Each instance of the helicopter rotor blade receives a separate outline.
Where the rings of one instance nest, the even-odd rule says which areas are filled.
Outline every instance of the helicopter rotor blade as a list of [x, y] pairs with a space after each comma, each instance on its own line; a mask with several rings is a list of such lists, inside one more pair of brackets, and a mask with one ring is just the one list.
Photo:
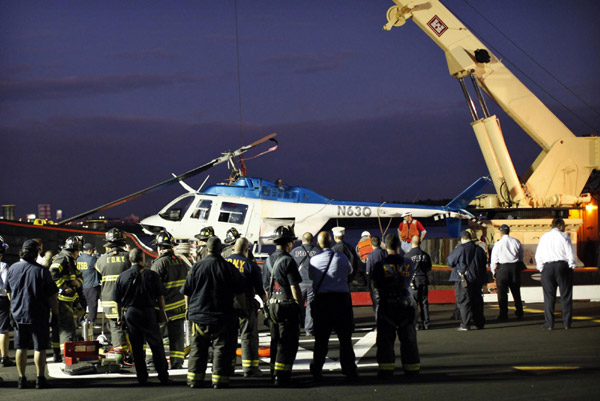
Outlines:
[[246, 145], [234, 151], [223, 153], [223, 156], [216, 158], [205, 164], [174, 177], [116, 200], [87, 211], [59, 222], [58, 225], [62, 225], [82, 218], [95, 213], [106, 210], [137, 198], [149, 192], [169, 186], [179, 181], [192, 177], [210, 169], [215, 166], [231, 159], [244, 153], [250, 149], [269, 140], [273, 140], [277, 133], [272, 133], [248, 145]]

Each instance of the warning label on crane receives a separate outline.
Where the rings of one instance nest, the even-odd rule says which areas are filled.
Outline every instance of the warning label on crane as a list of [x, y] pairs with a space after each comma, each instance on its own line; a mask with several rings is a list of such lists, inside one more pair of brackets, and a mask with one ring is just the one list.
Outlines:
[[447, 25], [443, 23], [443, 22], [436, 14], [427, 24], [436, 34], [439, 38], [448, 28]]

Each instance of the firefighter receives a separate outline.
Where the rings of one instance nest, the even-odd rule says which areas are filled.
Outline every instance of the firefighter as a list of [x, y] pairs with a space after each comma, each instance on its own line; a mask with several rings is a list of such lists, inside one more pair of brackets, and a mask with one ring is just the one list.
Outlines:
[[215, 235], [214, 229], [212, 226], [208, 226], [201, 229], [199, 233], [195, 237], [198, 241], [196, 251], [196, 262], [200, 261], [206, 257], [208, 253], [206, 246], [206, 241], [211, 237]]
[[55, 283], [59, 290], [58, 295], [58, 318], [57, 323], [52, 329], [52, 337], [51, 341], [54, 354], [54, 362], [62, 362], [62, 358], [60, 349], [62, 344], [68, 341], [74, 341], [76, 334], [76, 326], [74, 318], [74, 303], [78, 298], [77, 289], [81, 287], [83, 283], [83, 279], [80, 272], [76, 267], [76, 260], [78, 257], [83, 243], [79, 237], [73, 236], [67, 239], [62, 249], [54, 258], [49, 270]]
[[292, 229], [281, 225], [276, 229], [273, 241], [276, 245], [276, 251], [266, 260], [263, 272], [263, 286], [268, 295], [268, 303], [270, 322], [271, 345], [270, 349], [271, 363], [271, 377], [276, 385], [286, 385], [290, 382], [292, 368], [298, 348], [299, 340], [299, 328], [300, 306], [302, 295], [299, 284], [302, 280], [296, 263], [289, 253], [292, 249], [296, 238]]
[[237, 239], [241, 237], [241, 235], [235, 227], [231, 227], [226, 233], [225, 238], [223, 242], [225, 244], [223, 248], [222, 255], [224, 258], [228, 258], [232, 254], [234, 250], [234, 245]]
[[118, 317], [118, 323], [125, 322], [129, 332], [137, 379], [141, 385], [146, 385], [148, 378], [147, 366], [144, 357], [144, 346], [147, 341], [152, 353], [155, 367], [160, 381], [162, 385], [168, 385], [172, 383], [169, 377], [160, 328], [158, 323], [166, 320], [164, 295], [166, 291], [157, 273], [151, 270], [145, 269], [145, 257], [143, 251], [135, 247], [128, 255], [128, 259], [133, 267], [120, 274], [114, 286], [113, 299], [117, 305]]
[[257, 318], [258, 302], [254, 299], [256, 294], [265, 302], [265, 293], [262, 286], [261, 271], [259, 267], [247, 257], [249, 249], [249, 241], [245, 238], [238, 238], [235, 243], [233, 254], [226, 259], [236, 267], [244, 280], [247, 310], [240, 318], [240, 331], [242, 355], [242, 364], [244, 377], [258, 376], [262, 376], [262, 372], [259, 367], [259, 361], [258, 354], [259, 342]]
[[131, 265], [128, 253], [124, 248], [126, 243], [125, 238], [120, 230], [116, 228], [111, 228], [105, 235], [106, 242], [104, 245], [107, 251], [99, 259], [96, 264], [96, 268], [102, 277], [101, 282], [101, 288], [100, 303], [103, 309], [104, 315], [108, 318], [111, 335], [111, 342], [113, 346], [119, 346], [127, 343], [125, 330], [117, 323], [118, 313], [116, 307], [116, 303], [113, 299], [113, 292], [118, 278], [120, 274], [129, 269]]
[[158, 274], [167, 291], [165, 298], [165, 309], [168, 320], [164, 326], [168, 332], [170, 355], [170, 369], [180, 369], [183, 367], [184, 353], [184, 336], [185, 304], [184, 297], [181, 291], [186, 279], [188, 271], [185, 262], [179, 257], [175, 255], [172, 248], [174, 240], [172, 236], [168, 232], [164, 231], [157, 235], [156, 240], [157, 248], [159, 255], [152, 264], [151, 269]]
[[372, 284], [379, 300], [376, 319], [377, 333], [376, 343], [377, 349], [376, 356], [379, 368], [378, 377], [384, 379], [392, 377], [395, 365], [394, 343], [397, 335], [400, 342], [401, 360], [405, 375], [410, 376], [418, 374], [420, 369], [420, 363], [415, 324], [414, 323], [416, 311], [414, 300], [409, 291], [410, 285], [414, 271], [414, 265], [411, 259], [406, 258], [399, 253], [400, 239], [394, 234], [388, 234], [385, 239], [388, 255], [383, 260], [376, 263], [372, 273]]
[[207, 257], [195, 264], [190, 271], [182, 291], [185, 297], [186, 311], [192, 327], [191, 347], [188, 364], [187, 385], [192, 388], [198, 388], [204, 385], [205, 372], [207, 367], [209, 346], [213, 345], [212, 382], [213, 388], [221, 388], [228, 387], [230, 377], [234, 371], [233, 361], [235, 357], [237, 330], [237, 323], [233, 305], [235, 295], [242, 310], [246, 310], [243, 281], [241, 275], [233, 265], [222, 258], [221, 253], [221, 242], [218, 238], [213, 236], [206, 243], [208, 253]]

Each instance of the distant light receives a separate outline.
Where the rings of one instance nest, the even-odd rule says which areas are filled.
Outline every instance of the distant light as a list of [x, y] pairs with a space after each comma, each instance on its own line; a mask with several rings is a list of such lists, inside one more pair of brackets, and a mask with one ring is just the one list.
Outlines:
[[591, 204], [587, 204], [586, 207], [585, 206], [587, 212], [590, 213], [594, 210], [595, 210], [599, 207], [598, 206], [590, 203]]

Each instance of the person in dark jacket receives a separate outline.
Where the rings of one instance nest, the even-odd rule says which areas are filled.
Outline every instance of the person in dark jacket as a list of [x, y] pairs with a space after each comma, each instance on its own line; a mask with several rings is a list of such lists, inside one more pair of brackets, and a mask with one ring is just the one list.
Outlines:
[[411, 285], [411, 293], [420, 311], [420, 320], [417, 324], [417, 329], [422, 330], [428, 330], [430, 322], [428, 296], [428, 286], [429, 282], [428, 275], [432, 268], [431, 256], [420, 248], [421, 240], [418, 235], [413, 235], [411, 245], [412, 247], [410, 251], [406, 253], [405, 257], [411, 259], [415, 266], [415, 273]]
[[237, 321], [234, 309], [234, 296], [238, 299], [241, 310], [246, 310], [246, 300], [244, 282], [238, 270], [221, 256], [221, 242], [218, 238], [213, 236], [208, 239], [206, 244], [207, 256], [193, 266], [181, 291], [184, 295], [188, 318], [191, 323], [192, 329], [191, 349], [189, 353], [187, 383], [190, 388], [197, 388], [203, 386], [208, 359], [208, 346], [213, 345], [212, 388], [221, 388], [228, 387], [230, 378], [233, 374], [233, 360], [237, 343]]
[[262, 285], [262, 274], [259, 266], [248, 258], [249, 246], [249, 241], [245, 238], [241, 237], [236, 240], [232, 254], [225, 259], [234, 265], [240, 273], [244, 282], [246, 297], [246, 310], [239, 319], [242, 357], [242, 364], [244, 377], [258, 376], [262, 376], [262, 372], [259, 367], [259, 341], [257, 315], [258, 303], [255, 299], [256, 294], [260, 297], [263, 302], [266, 302], [265, 296], [265, 292]]
[[302, 279], [299, 273], [297, 264], [289, 253], [293, 248], [293, 243], [296, 239], [292, 228], [281, 226], [276, 229], [274, 241], [276, 245], [276, 250], [266, 261], [263, 267], [263, 286], [267, 294], [270, 322], [269, 322], [271, 338], [270, 348], [271, 366], [271, 377], [275, 385], [285, 386], [290, 383], [293, 365], [297, 353], [299, 341], [299, 325], [301, 293], [300, 285]]
[[[27, 351], [32, 342], [35, 351], [34, 360], [37, 375], [36, 388], [46, 388], [50, 386], [45, 378], [46, 356], [46, 350], [49, 338], [49, 327], [58, 321], [59, 308], [57, 297], [58, 289], [48, 269], [35, 262], [38, 255], [38, 244], [32, 240], [26, 240], [23, 244], [20, 254], [21, 260], [11, 266], [7, 274], [6, 290], [11, 302], [11, 312], [16, 325], [14, 339], [16, 354], [17, 371], [19, 376], [17, 385], [19, 389], [27, 388], [28, 384], [25, 374], [27, 363]], [[52, 309], [52, 321], [49, 325], [50, 315]]]
[[96, 328], [101, 328], [96, 323], [98, 304], [101, 289], [100, 285], [101, 281], [101, 276], [95, 268], [95, 265], [98, 259], [96, 251], [91, 243], [86, 243], [83, 247], [83, 252], [81, 252], [77, 260], [77, 269], [81, 272], [83, 279], [83, 293], [89, 312], [87, 320]]
[[448, 264], [452, 269], [449, 281], [455, 282], [455, 290], [456, 300], [461, 316], [461, 323], [458, 329], [460, 331], [466, 331], [470, 329], [471, 321], [475, 325], [477, 329], [483, 329], [485, 325], [485, 320], [483, 308], [482, 286], [487, 282], [487, 271], [486, 266], [487, 258], [484, 250], [472, 241], [472, 235], [466, 230], [461, 233], [461, 244], [454, 249], [448, 256]]
[[[170, 384], [166, 358], [159, 323], [167, 320], [165, 312], [165, 303], [164, 298], [166, 290], [157, 273], [144, 268], [145, 258], [143, 251], [135, 247], [128, 255], [128, 259], [132, 263], [132, 267], [119, 275], [114, 288], [113, 300], [116, 304], [117, 314], [117, 325], [122, 326], [126, 323], [132, 350], [138, 382], [142, 385], [146, 384], [148, 377], [147, 366], [145, 360], [144, 343], [148, 343], [151, 349], [154, 363], [161, 384], [166, 385]], [[158, 317], [156, 308], [159, 309]]]

